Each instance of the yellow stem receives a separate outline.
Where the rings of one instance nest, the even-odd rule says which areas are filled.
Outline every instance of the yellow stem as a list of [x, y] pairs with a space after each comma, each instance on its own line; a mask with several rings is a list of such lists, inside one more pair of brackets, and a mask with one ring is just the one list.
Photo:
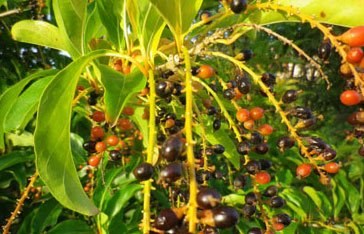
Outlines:
[[320, 169], [316, 162], [311, 156], [311, 155], [308, 151], [307, 147], [304, 145], [303, 141], [299, 135], [298, 136], [297, 130], [291, 123], [287, 117], [286, 113], [284, 112], [279, 103], [269, 89], [255, 72], [248, 67], [242, 62], [237, 60], [236, 59], [221, 52], [205, 52], [206, 55], [210, 55], [223, 58], [233, 63], [241, 69], [245, 71], [253, 78], [254, 82], [258, 84], [264, 93], [266, 93], [270, 102], [272, 103], [276, 110], [280, 115], [283, 121], [287, 127], [291, 135], [296, 141], [300, 150], [306, 157], [312, 165], [316, 168], [319, 173], [321, 178], [328, 178]]
[[16, 207], [7, 221], [6, 225], [3, 228], [3, 234], [8, 234], [13, 221], [14, 221], [17, 215], [19, 214], [22, 207], [25, 201], [28, 197], [29, 192], [32, 187], [38, 176], [38, 172], [35, 172], [30, 179], [30, 181], [28, 185], [24, 191], [16, 206]]
[[196, 230], [197, 216], [197, 203], [196, 199], [197, 193], [197, 184], [195, 172], [195, 160], [193, 150], [193, 145], [194, 145], [192, 132], [193, 106], [192, 80], [191, 68], [191, 64], [189, 55], [188, 50], [184, 47], [182, 47], [184, 57], [186, 72], [185, 84], [186, 96], [185, 122], [185, 129], [187, 149], [187, 165], [188, 167], [190, 194], [188, 211], [189, 231], [194, 234]]
[[[156, 105], [155, 98], [156, 100], [155, 85], [154, 74], [152, 68], [149, 71], [149, 76], [148, 81], [150, 90], [149, 95], [149, 105], [150, 103], [149, 112], [149, 135], [147, 151], [147, 158], [146, 163], [152, 163], [154, 151], [155, 139], [155, 111]], [[150, 210], [151, 184], [151, 180], [149, 180], [144, 182], [144, 192], [143, 215], [143, 233], [148, 234], [150, 231]]]

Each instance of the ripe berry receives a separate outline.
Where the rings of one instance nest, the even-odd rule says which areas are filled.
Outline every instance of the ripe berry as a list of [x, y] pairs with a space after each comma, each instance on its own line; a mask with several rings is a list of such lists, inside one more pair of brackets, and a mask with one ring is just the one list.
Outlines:
[[264, 114], [264, 110], [262, 108], [258, 107], [255, 107], [251, 109], [249, 113], [251, 118], [254, 120], [258, 120], [262, 118]]
[[92, 119], [96, 122], [101, 122], [105, 121], [105, 116], [104, 112], [99, 111], [95, 111], [92, 115]]
[[261, 170], [267, 170], [271, 168], [273, 164], [271, 163], [273, 162], [267, 159], [259, 159], [259, 162], [261, 166]]
[[112, 161], [118, 161], [120, 160], [122, 155], [121, 156], [121, 152], [118, 150], [111, 150], [109, 153], [109, 155]]
[[244, 94], [248, 94], [250, 92], [251, 88], [251, 84], [250, 80], [246, 77], [242, 77], [244, 78], [240, 78], [237, 82], [237, 87], [240, 93]]
[[278, 196], [274, 196], [276, 197], [272, 197], [269, 202], [269, 205], [273, 208], [280, 208], [284, 206], [285, 204], [285, 200], [282, 198]]
[[282, 99], [283, 103], [287, 103], [285, 104], [291, 103], [297, 100], [298, 96], [298, 91], [296, 90], [287, 90], [282, 97]]
[[153, 166], [149, 163], [143, 162], [133, 170], [133, 173], [135, 177], [138, 181], [143, 181], [148, 180], [152, 177], [153, 171]]
[[256, 212], [256, 206], [247, 204], [244, 204], [242, 208], [242, 213], [244, 217], [249, 218]]
[[340, 95], [340, 99], [343, 104], [349, 106], [355, 105], [359, 104], [361, 100], [361, 96], [357, 91], [353, 90], [346, 90]]
[[351, 48], [347, 54], [346, 60], [350, 63], [355, 64], [355, 63], [359, 63], [363, 57], [364, 54], [362, 49], [359, 47], [353, 47], [355, 48]]
[[95, 155], [91, 156], [88, 160], [88, 164], [93, 167], [97, 167], [99, 165], [101, 158]]
[[246, 0], [232, 0], [230, 3], [230, 9], [236, 14], [238, 14], [246, 10], [247, 6], [247, 4]]
[[105, 137], [104, 136], [104, 132], [103, 128], [99, 126], [96, 126], [91, 129], [91, 134], [92, 138], [96, 139], [101, 138]]
[[264, 73], [261, 78], [262, 82], [271, 88], [272, 87], [276, 84], [276, 79], [275, 75], [274, 75], [270, 73]]
[[154, 225], [157, 229], [166, 231], [167, 230], [171, 229], [177, 225], [178, 225], [180, 220], [176, 213], [171, 209], [163, 209], [156, 218], [155, 221]]
[[249, 161], [245, 166], [246, 169], [248, 173], [252, 174], [256, 174], [257, 173], [261, 170], [261, 166], [259, 162], [258, 161], [253, 159], [254, 160]]
[[254, 149], [255, 152], [259, 154], [266, 154], [268, 152], [269, 148], [268, 144], [264, 143], [260, 143], [262, 144], [258, 144]]
[[199, 69], [198, 70], [197, 77], [204, 79], [206, 79], [210, 78], [214, 75], [215, 71], [214, 70], [211, 66], [207, 65], [201, 65]]
[[270, 182], [271, 180], [270, 174], [268, 172], [262, 171], [263, 172], [258, 172], [255, 176], [255, 181], [260, 184], [266, 184]]
[[271, 125], [267, 124], [265, 124], [261, 125], [258, 129], [258, 132], [262, 134], [263, 136], [267, 136], [271, 134], [272, 134], [273, 130], [273, 127]]
[[255, 123], [254, 120], [250, 119], [246, 121], [245, 121], [243, 125], [245, 129], [249, 130], [253, 130], [254, 128]]
[[263, 137], [260, 133], [256, 132], [252, 132], [250, 136], [250, 139], [251, 143], [255, 144], [259, 144], [263, 142], [264, 138], [263, 140]]
[[264, 192], [263, 195], [263, 196], [268, 197], [272, 197], [277, 195], [278, 193], [278, 188], [276, 186], [272, 185], [268, 187], [267, 187]]
[[335, 174], [339, 171], [340, 167], [340, 165], [338, 163], [334, 162], [330, 162], [326, 164], [325, 167], [325, 171], [331, 174]]
[[224, 146], [220, 144], [217, 144], [212, 147], [214, 151], [214, 153], [219, 154], [221, 154], [225, 152], [225, 150]]
[[215, 119], [213, 122], [213, 128], [215, 131], [220, 129], [221, 125], [221, 121], [219, 119]]
[[305, 163], [300, 165], [299, 165], [296, 170], [296, 175], [301, 178], [303, 178], [308, 177], [311, 173], [312, 169], [310, 164]]
[[358, 26], [350, 29], [338, 37], [339, 41], [340, 40], [351, 47], [359, 47], [364, 46], [364, 26]]
[[156, 84], [156, 91], [157, 95], [163, 98], [165, 98], [171, 95], [173, 91], [173, 84], [171, 82], [165, 81], [161, 81]]
[[256, 194], [253, 192], [248, 192], [250, 193], [246, 194], [245, 199], [245, 203], [249, 204], [250, 205], [255, 205], [258, 200], [258, 198], [257, 194]]
[[105, 143], [103, 142], [97, 142], [95, 146], [96, 153], [97, 152], [99, 152], [100, 153], [105, 151], [107, 147]]
[[196, 198], [198, 206], [202, 209], [210, 209], [219, 205], [221, 201], [222, 198], [220, 194], [213, 188], [208, 188], [204, 187], [199, 190], [199, 191]]
[[249, 143], [244, 141], [245, 142], [240, 142], [237, 146], [237, 150], [239, 154], [243, 155], [247, 155], [248, 154], [250, 150], [250, 146]]
[[322, 60], [327, 60], [329, 58], [331, 51], [332, 48], [330, 40], [324, 40], [320, 45], [318, 49], [318, 54], [319, 58], [324, 59]]
[[217, 111], [216, 107], [212, 106], [207, 109], [207, 114], [210, 115], [214, 115], [218, 112]]
[[290, 216], [289, 216], [286, 214], [278, 214], [276, 215], [275, 215], [273, 219], [278, 223], [280, 223], [284, 225], [285, 227], [289, 225], [291, 223], [291, 219]]
[[125, 108], [124, 106], [122, 113], [126, 115], [131, 116], [134, 114], [134, 108], [132, 107], [126, 106]]
[[83, 147], [86, 151], [90, 153], [94, 153], [96, 152], [95, 148], [96, 142], [94, 141], [88, 141], [83, 143]]
[[214, 223], [217, 228], [228, 228], [233, 226], [237, 224], [239, 218], [239, 214], [238, 213], [234, 208], [226, 206], [222, 206], [212, 209]]
[[236, 177], [233, 182], [234, 188], [234, 189], [239, 190], [237, 189], [242, 189], [245, 185], [246, 184], [246, 180], [244, 176], [242, 175], [240, 175]]
[[242, 123], [243, 122], [247, 121], [249, 118], [249, 114], [250, 114], [248, 110], [243, 108], [241, 108], [241, 110], [240, 108], [236, 114], [236, 117], [238, 121]]
[[329, 161], [334, 159], [335, 158], [337, 154], [336, 151], [331, 148], [325, 148], [322, 154], [321, 154], [325, 161]]
[[262, 234], [265, 232], [263, 230], [257, 227], [252, 227], [254, 228], [249, 229], [247, 234]]
[[160, 175], [162, 179], [163, 180], [167, 182], [172, 182], [176, 181], [180, 178], [181, 178], [183, 172], [182, 165], [181, 163], [172, 163], [168, 165], [161, 170]]
[[118, 120], [118, 127], [122, 130], [127, 131], [132, 129], [133, 127], [133, 126], [130, 120], [125, 118], [122, 118]]
[[281, 137], [277, 142], [277, 146], [282, 150], [288, 149], [293, 147], [295, 143], [295, 140], [292, 138], [284, 136], [285, 137]]
[[183, 151], [184, 147], [184, 143], [182, 142], [180, 137], [174, 136], [172, 136], [168, 138], [163, 144], [160, 152], [161, 156], [169, 162], [175, 161], [176, 159], [180, 157]]
[[114, 135], [111, 135], [107, 137], [106, 142], [109, 146], [115, 146], [119, 143], [119, 139], [118, 137]]
[[235, 92], [233, 88], [229, 88], [225, 90], [224, 90], [223, 94], [224, 98], [226, 98], [228, 100], [232, 100], [235, 96]]

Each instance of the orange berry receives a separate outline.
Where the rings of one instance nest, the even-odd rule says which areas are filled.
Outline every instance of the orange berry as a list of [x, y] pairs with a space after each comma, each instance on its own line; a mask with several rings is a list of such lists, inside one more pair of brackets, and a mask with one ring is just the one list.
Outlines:
[[340, 99], [343, 104], [349, 106], [351, 106], [359, 104], [361, 100], [361, 96], [357, 91], [353, 90], [346, 90], [340, 95]]
[[101, 122], [105, 121], [105, 116], [104, 112], [99, 111], [95, 111], [92, 115], [92, 119], [96, 122]]
[[88, 160], [88, 164], [93, 167], [95, 167], [99, 165], [101, 158], [95, 155], [91, 156]]
[[311, 173], [312, 169], [310, 164], [305, 163], [300, 165], [299, 165], [296, 170], [296, 175], [299, 177], [303, 178], [308, 177]]
[[251, 109], [250, 112], [250, 117], [254, 120], [258, 120], [262, 118], [264, 114], [264, 110], [262, 108], [258, 107], [255, 107]]
[[215, 73], [213, 68], [211, 66], [207, 65], [201, 65], [199, 69], [198, 68], [198, 72], [197, 77], [204, 79], [206, 79], [211, 78], [214, 74]]
[[271, 180], [270, 174], [268, 172], [262, 171], [263, 172], [258, 172], [255, 176], [255, 181], [260, 184], [266, 184], [270, 182]]
[[126, 115], [129, 115], [130, 116], [134, 114], [134, 108], [129, 106], [125, 106], [127, 107], [124, 107], [122, 113]]
[[103, 138], [104, 136], [104, 131], [100, 126], [96, 126], [92, 128], [91, 131], [91, 136], [96, 139], [99, 138]]
[[241, 110], [240, 108], [236, 114], [236, 118], [240, 123], [241, 121], [241, 123], [246, 121], [249, 120], [250, 116], [249, 111], [247, 109], [241, 108]]
[[113, 135], [109, 136], [108, 136], [106, 140], [106, 141], [109, 146], [116, 146], [119, 142], [119, 138], [117, 136]]
[[253, 130], [254, 128], [255, 123], [254, 120], [250, 119], [244, 122], [244, 128], [248, 130]]
[[331, 174], [335, 174], [339, 171], [340, 167], [340, 165], [338, 163], [334, 162], [330, 162], [326, 164], [325, 167], [325, 171]]
[[258, 132], [262, 134], [263, 136], [267, 136], [271, 134], [272, 134], [273, 130], [273, 127], [271, 125], [267, 124], [265, 124], [261, 125], [258, 129]]
[[95, 146], [96, 153], [97, 152], [99, 152], [100, 153], [105, 151], [107, 147], [105, 143], [103, 142], [97, 142]]
[[125, 131], [130, 130], [134, 127], [133, 126], [129, 119], [123, 118], [121, 118], [120, 120], [119, 118], [118, 125], [120, 129]]

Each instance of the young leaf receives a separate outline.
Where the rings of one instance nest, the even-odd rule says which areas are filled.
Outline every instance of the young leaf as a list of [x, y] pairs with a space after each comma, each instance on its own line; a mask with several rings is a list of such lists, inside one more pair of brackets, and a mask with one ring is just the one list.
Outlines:
[[27, 124], [33, 117], [38, 105], [40, 97], [43, 91], [49, 83], [54, 76], [50, 76], [41, 79], [37, 81], [33, 84], [25, 91], [20, 95], [14, 104], [8, 112], [5, 117], [4, 128], [5, 132], [8, 132], [16, 130], [20, 130], [24, 129]]
[[76, 58], [83, 53], [83, 35], [85, 26], [87, 9], [87, 0], [53, 0], [53, 7], [54, 13], [57, 23], [59, 29], [61, 34], [68, 46], [70, 55], [74, 58]]
[[134, 69], [130, 74], [124, 75], [114, 70], [109, 67], [104, 65], [100, 65], [99, 69], [101, 73], [101, 81], [105, 89], [104, 97], [106, 108], [106, 117], [109, 122], [113, 125], [115, 125], [121, 113], [124, 106], [132, 95], [140, 91], [145, 87], [146, 83], [146, 79], [143, 75], [138, 69]]
[[79, 77], [84, 68], [91, 60], [101, 56], [105, 56], [109, 51], [102, 50], [95, 51], [77, 60], [70, 64], [56, 75], [52, 81], [43, 92], [39, 106], [35, 134], [35, 143], [36, 163], [39, 174], [42, 179], [48, 187], [53, 196], [65, 207], [86, 215], [94, 215], [98, 213], [98, 209], [94, 206], [85, 193], [78, 177], [71, 152], [70, 139], [70, 127], [71, 109], [73, 97]]
[[38, 45], [45, 46], [59, 50], [65, 51], [69, 51], [69, 47], [60, 32], [59, 28], [49, 23], [43, 21], [31, 20], [23, 20], [18, 22], [12, 27], [11, 32], [13, 38], [18, 41]]
[[4, 129], [3, 127], [5, 123], [5, 117], [7, 113], [12, 106], [16, 101], [18, 96], [29, 82], [35, 79], [52, 75], [57, 71], [55, 70], [47, 70], [43, 71], [37, 72], [23, 79], [11, 87], [6, 90], [0, 97], [0, 107], [1, 105], [0, 112], [0, 150], [5, 148], [4, 139]]
[[175, 36], [179, 38], [184, 36], [184, 35], [190, 27], [193, 20], [200, 8], [203, 1], [201, 0], [149, 0], [152, 4], [156, 6], [156, 7], [164, 19]]

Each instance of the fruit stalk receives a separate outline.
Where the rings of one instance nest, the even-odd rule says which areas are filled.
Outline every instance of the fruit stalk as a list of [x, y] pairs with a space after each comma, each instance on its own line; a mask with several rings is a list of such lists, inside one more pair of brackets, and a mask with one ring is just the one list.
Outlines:
[[[156, 100], [155, 85], [154, 75], [152, 69], [150, 69], [149, 74], [148, 81], [150, 90], [149, 95], [149, 134], [147, 152], [147, 158], [146, 162], [152, 164], [153, 158], [154, 149], [155, 141], [155, 117], [156, 113], [155, 112], [156, 105], [155, 98]], [[144, 182], [144, 188], [143, 217], [143, 233], [148, 234], [150, 231], [150, 201], [151, 193], [150, 195], [151, 187], [151, 182], [152, 181], [148, 180]]]
[[29, 192], [31, 188], [32, 188], [34, 183], [38, 177], [38, 172], [36, 171], [32, 176], [28, 185], [24, 191], [21, 197], [18, 201], [16, 207], [7, 221], [6, 225], [3, 228], [3, 234], [8, 234], [13, 221], [14, 221], [17, 215], [19, 214], [22, 207], [25, 201], [28, 197]]
[[185, 129], [187, 149], [187, 163], [189, 178], [190, 194], [188, 211], [189, 227], [189, 232], [195, 233], [196, 229], [197, 217], [197, 203], [196, 199], [197, 193], [197, 184], [195, 172], [195, 160], [193, 150], [192, 124], [193, 106], [192, 80], [191, 68], [191, 64], [189, 54], [187, 49], [184, 46], [182, 49], [184, 56], [186, 72], [185, 84], [186, 94], [186, 99], [185, 122]]

